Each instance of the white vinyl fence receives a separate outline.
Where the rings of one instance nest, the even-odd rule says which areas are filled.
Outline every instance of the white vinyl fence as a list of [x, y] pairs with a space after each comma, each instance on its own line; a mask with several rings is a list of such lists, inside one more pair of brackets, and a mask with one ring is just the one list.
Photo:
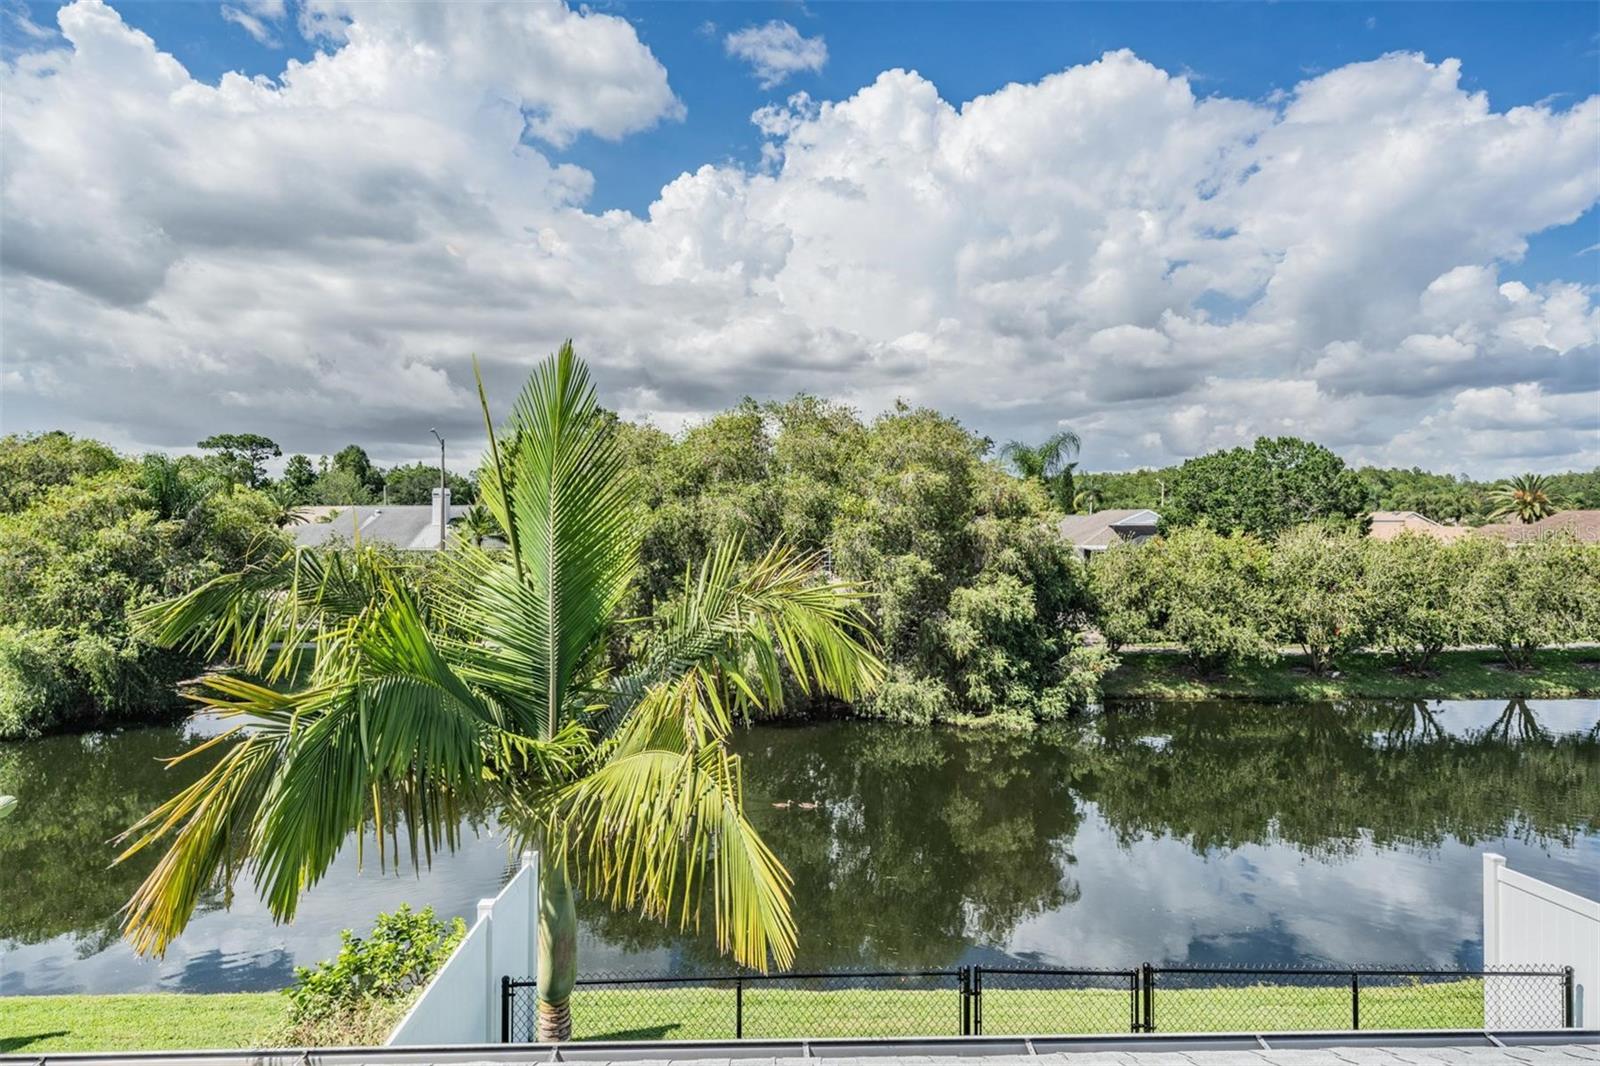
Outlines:
[[[1483, 855], [1484, 968], [1530, 964], [1572, 966], [1574, 971], [1573, 1025], [1579, 1028], [1600, 1026], [1600, 902], [1559, 888], [1507, 868], [1505, 856], [1488, 852]], [[1489, 990], [1492, 982], [1485, 982], [1485, 1024], [1490, 1030], [1502, 1025], [1510, 1015], [1511, 1004], [1497, 1002], [1502, 996]], [[1559, 1017], [1548, 1019], [1549, 1027], [1559, 1027], [1563, 1021]]]
[[476, 922], [387, 1040], [387, 1045], [430, 1045], [499, 1042], [501, 1034], [501, 974], [532, 974], [535, 969], [538, 901], [538, 863], [534, 853], [523, 853], [519, 871], [495, 898], [479, 901]]

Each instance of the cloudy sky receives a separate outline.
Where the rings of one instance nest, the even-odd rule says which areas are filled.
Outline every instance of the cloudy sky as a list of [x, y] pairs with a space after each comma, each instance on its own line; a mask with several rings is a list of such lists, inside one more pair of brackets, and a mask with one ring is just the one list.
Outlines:
[[180, 449], [217, 430], [255, 430], [312, 455], [357, 440], [382, 462], [428, 457], [437, 425], [463, 462], [482, 442], [469, 371], [474, 352], [501, 399], [566, 335], [595, 366], [607, 404], [673, 430], [738, 399], [820, 392], [874, 414], [899, 397], [945, 409], [998, 440], [1076, 428], [1093, 470], [1165, 462], [1266, 434], [1309, 435], [1354, 460], [1485, 474], [1595, 466], [1600, 450], [1600, 9], [1593, 5], [1157, 5], [443, 4], [284, 0], [164, 4], [0, 0], [4, 111], [0, 159], [0, 417], [7, 433], [63, 427], [131, 448]]

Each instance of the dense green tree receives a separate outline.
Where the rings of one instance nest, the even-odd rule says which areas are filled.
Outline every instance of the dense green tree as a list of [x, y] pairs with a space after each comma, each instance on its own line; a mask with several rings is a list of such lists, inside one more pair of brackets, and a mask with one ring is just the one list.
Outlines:
[[349, 444], [333, 455], [330, 469], [347, 473], [361, 484], [371, 498], [379, 498], [384, 488], [384, 476], [381, 470], [372, 463], [365, 449], [355, 444]]
[[96, 475], [119, 467], [123, 462], [110, 448], [99, 442], [73, 436], [60, 430], [33, 435], [8, 435], [0, 439], [0, 513], [12, 513], [22, 510], [42, 494], [75, 478]]
[[[439, 486], [439, 468], [436, 464], [414, 463], [392, 467], [383, 474], [382, 487], [385, 501], [392, 505], [418, 505], [431, 503], [433, 491]], [[467, 505], [475, 502], [474, 484], [466, 478], [446, 470], [446, 484], [450, 491], [452, 505]]]
[[1394, 653], [1401, 666], [1411, 672], [1425, 671], [1444, 648], [1461, 642], [1461, 623], [1457, 593], [1463, 578], [1452, 565], [1455, 553], [1436, 537], [1408, 531], [1390, 540], [1369, 539], [1365, 546], [1365, 576], [1371, 642]]
[[1203, 525], [1179, 530], [1139, 546], [1135, 558], [1154, 572], [1142, 578], [1155, 593], [1153, 613], [1161, 638], [1180, 647], [1194, 669], [1206, 674], [1247, 662], [1270, 658], [1276, 651], [1268, 589], [1269, 548], [1254, 537], [1242, 534], [1224, 536]]
[[1094, 603], [1095, 625], [1109, 648], [1115, 651], [1127, 644], [1158, 642], [1163, 640], [1160, 585], [1163, 579], [1165, 554], [1162, 548], [1150, 553], [1145, 545], [1119, 541], [1097, 555], [1088, 570]]
[[1334, 665], [1337, 657], [1362, 646], [1368, 635], [1371, 593], [1365, 571], [1365, 538], [1353, 529], [1332, 530], [1319, 524], [1306, 524], [1284, 531], [1271, 546], [1268, 568], [1269, 597], [1277, 637], [1300, 645], [1314, 674], [1326, 674]]
[[[26, 509], [0, 516], [0, 738], [31, 735], [71, 726], [102, 726], [173, 713], [179, 703], [173, 685], [203, 664], [200, 658], [156, 649], [130, 630], [128, 613], [156, 596], [175, 594], [279, 544], [270, 521], [276, 506], [265, 495], [243, 487], [231, 492], [213, 491], [205, 464], [161, 459], [123, 464], [96, 474], [74, 476], [34, 497]], [[40, 447], [57, 448], [59, 441], [43, 441]]]
[[308, 504], [312, 498], [314, 487], [318, 474], [310, 459], [305, 454], [294, 454], [286, 462], [284, 472], [279, 482], [288, 501]]
[[1450, 565], [1461, 583], [1457, 600], [1463, 640], [1499, 648], [1511, 668], [1529, 668], [1533, 653], [1541, 647], [1600, 636], [1600, 623], [1594, 605], [1600, 583], [1599, 551], [1564, 534], [1547, 534], [1528, 543], [1511, 545], [1496, 537], [1465, 536], [1450, 547]]
[[222, 433], [210, 436], [198, 442], [197, 446], [208, 451], [215, 451], [227, 476], [236, 483], [254, 488], [265, 484], [265, 460], [281, 456], [281, 449], [277, 443], [263, 435], [252, 433]]
[[1223, 532], [1245, 532], [1268, 539], [1293, 526], [1310, 521], [1323, 520], [1353, 524], [1368, 509], [1362, 481], [1336, 454], [1319, 445], [1293, 437], [1262, 438], [1251, 449], [1239, 448], [1215, 452], [1184, 462], [1175, 473], [1162, 516], [1165, 526], [1178, 527], [1204, 522]]
[[313, 485], [310, 495], [310, 503], [327, 506], [350, 505], [363, 505], [375, 503], [378, 499], [366, 482], [356, 473], [346, 468], [331, 466], [319, 475]]

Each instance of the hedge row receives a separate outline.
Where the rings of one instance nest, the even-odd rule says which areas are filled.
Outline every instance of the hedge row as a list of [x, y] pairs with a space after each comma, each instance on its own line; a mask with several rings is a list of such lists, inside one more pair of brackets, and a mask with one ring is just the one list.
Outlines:
[[1119, 545], [1099, 555], [1089, 567], [1099, 629], [1112, 649], [1131, 643], [1164, 643], [1179, 646], [1198, 670], [1214, 671], [1247, 661], [1272, 658], [1285, 645], [1300, 645], [1315, 672], [1333, 669], [1340, 656], [1359, 649], [1388, 651], [1409, 670], [1424, 671], [1444, 647], [1486, 644], [1500, 649], [1508, 666], [1525, 669], [1538, 648], [1600, 638], [1600, 547], [1557, 534], [1516, 546], [1487, 536], [1467, 536], [1449, 544], [1411, 532], [1384, 542], [1351, 531], [1306, 524], [1269, 543], [1247, 535], [1224, 536], [1203, 527], [1187, 528], [1140, 545]]

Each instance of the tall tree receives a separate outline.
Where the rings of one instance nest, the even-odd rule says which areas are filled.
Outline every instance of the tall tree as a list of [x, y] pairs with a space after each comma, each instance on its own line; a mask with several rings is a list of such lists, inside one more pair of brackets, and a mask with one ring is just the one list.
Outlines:
[[1367, 507], [1367, 490], [1359, 477], [1335, 453], [1315, 443], [1292, 437], [1258, 438], [1252, 447], [1219, 451], [1188, 460], [1175, 472], [1162, 518], [1169, 527], [1205, 522], [1221, 532], [1247, 532], [1268, 539], [1293, 526], [1310, 521], [1354, 523]]
[[265, 479], [265, 460], [282, 455], [278, 443], [262, 435], [253, 433], [223, 433], [213, 435], [198, 442], [197, 447], [216, 452], [229, 476], [237, 483], [241, 483], [253, 488], [261, 486]]
[[314, 465], [305, 454], [294, 454], [288, 459], [280, 482], [287, 496], [295, 502], [307, 502], [311, 498], [311, 494], [318, 475]]
[[1071, 459], [1078, 454], [1081, 447], [1081, 438], [1071, 430], [1063, 430], [1051, 436], [1037, 446], [1011, 440], [1001, 448], [1000, 455], [1019, 476], [1043, 483], [1061, 510], [1071, 512], [1075, 501], [1073, 478], [1076, 463]]
[[[850, 700], [876, 686], [882, 674], [861, 614], [862, 592], [818, 576], [818, 560], [779, 547], [743, 566], [736, 542], [714, 547], [666, 610], [640, 634], [633, 666], [614, 673], [608, 653], [627, 623], [620, 609], [635, 578], [644, 519], [637, 481], [628, 475], [612, 429], [570, 344], [537, 368], [500, 431], [491, 430], [483, 502], [506, 533], [508, 551], [489, 553], [459, 539], [424, 599], [381, 554], [328, 555], [295, 549], [274, 564], [227, 576], [142, 615], [154, 639], [223, 653], [266, 684], [235, 676], [212, 676], [203, 700], [219, 714], [251, 723], [208, 773], [129, 829], [126, 856], [162, 841], [168, 851], [127, 906], [126, 933], [140, 951], [162, 950], [185, 926], [203, 893], [248, 865], [275, 918], [292, 919], [301, 893], [322, 878], [349, 832], [399, 819], [430, 848], [450, 842], [460, 802], [492, 801], [517, 839], [542, 841], [538, 995], [541, 1039], [570, 1036], [569, 1000], [577, 969], [572, 877], [614, 906], [683, 925], [695, 924], [708, 895], [719, 946], [747, 966], [788, 965], [795, 949], [788, 874], [744, 815], [740, 765], [725, 744], [737, 715], [781, 703], [786, 685]], [[309, 673], [296, 672], [309, 645]]]
[[[429, 504], [439, 483], [439, 466], [435, 463], [415, 463], [392, 467], [383, 474], [386, 501], [393, 505], [412, 505]], [[448, 470], [446, 484], [450, 488], [452, 504], [471, 504], [476, 497], [472, 481]]]
[[1525, 473], [1498, 484], [1487, 494], [1494, 505], [1490, 518], [1514, 517], [1517, 521], [1528, 524], [1557, 513], [1563, 504], [1556, 494], [1548, 476], [1531, 473]]
[[361, 483], [367, 491], [376, 496], [380, 494], [384, 487], [384, 478], [382, 472], [373, 464], [365, 450], [358, 445], [350, 444], [339, 450], [333, 457], [332, 462], [333, 469], [343, 471], [351, 475]]

